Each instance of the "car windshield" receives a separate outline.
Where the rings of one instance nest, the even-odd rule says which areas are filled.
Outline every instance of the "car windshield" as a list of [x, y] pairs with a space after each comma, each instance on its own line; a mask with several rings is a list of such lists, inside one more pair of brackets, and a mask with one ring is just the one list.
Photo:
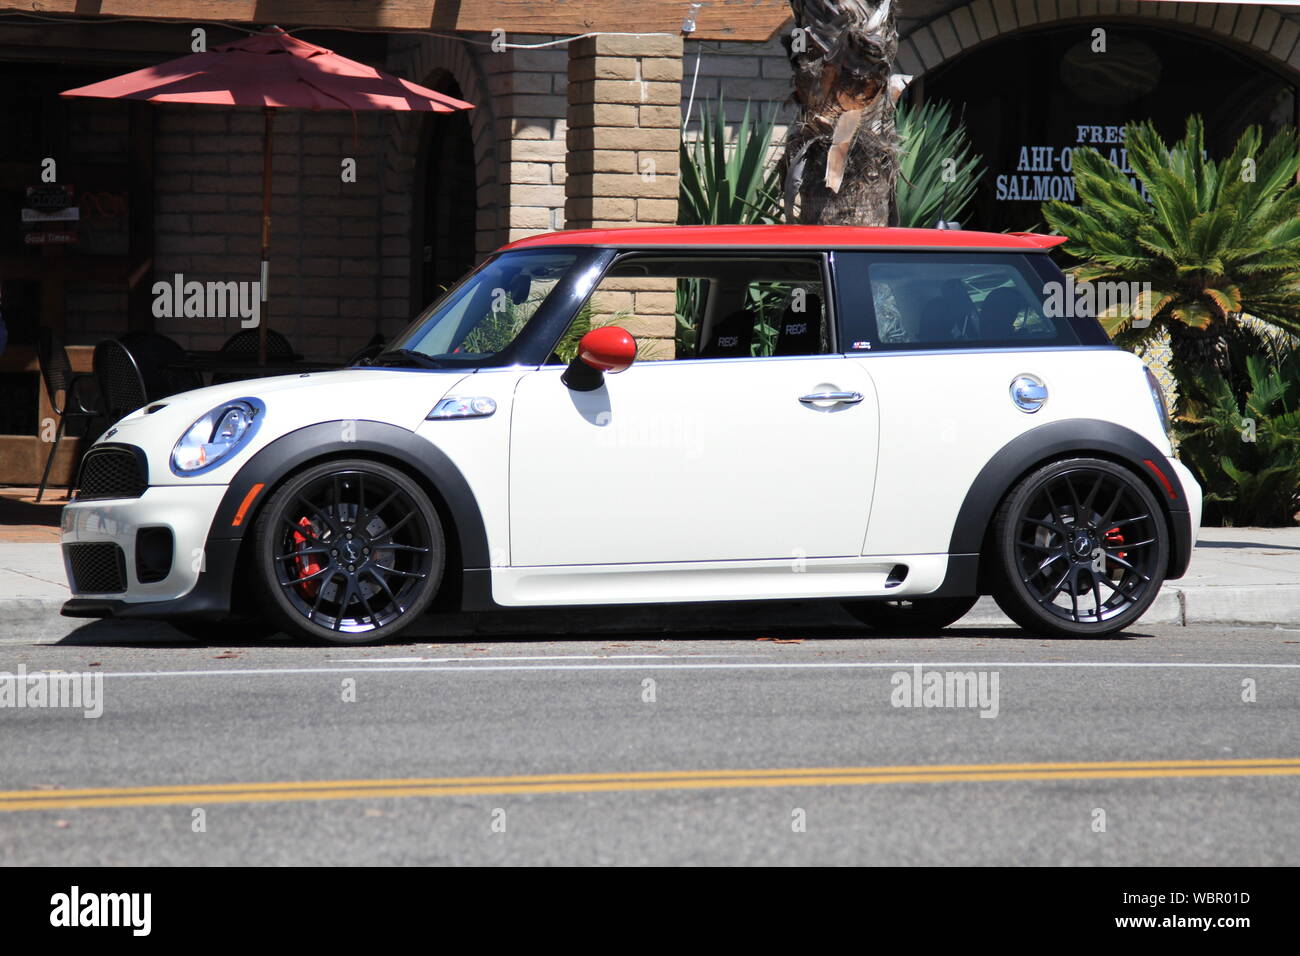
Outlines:
[[381, 357], [384, 362], [409, 360], [432, 367], [447, 364], [479, 364], [509, 347], [536, 314], [578, 258], [577, 253], [536, 250], [524, 250], [495, 256], [469, 275], [417, 318]]

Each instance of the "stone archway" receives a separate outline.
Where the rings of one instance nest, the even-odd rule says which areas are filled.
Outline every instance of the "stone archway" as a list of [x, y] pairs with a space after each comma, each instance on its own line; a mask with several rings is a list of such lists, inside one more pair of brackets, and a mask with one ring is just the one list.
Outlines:
[[[489, 86], [478, 59], [466, 43], [453, 39], [420, 35], [392, 38], [386, 68], [395, 74], [473, 103], [476, 107], [466, 115], [472, 155], [472, 195], [464, 199], [473, 206], [475, 219], [470, 251], [474, 259], [498, 247], [504, 241], [498, 222], [499, 163], [497, 143], [497, 119]], [[427, 303], [423, 269], [423, 204], [427, 198], [423, 178], [429, 159], [431, 118], [426, 114], [400, 114], [390, 129], [385, 149], [382, 254], [384, 263], [385, 311], [407, 317]]]
[[919, 76], [971, 49], [1017, 31], [1103, 17], [1148, 24], [1177, 23], [1180, 29], [1208, 36], [1246, 51], [1286, 73], [1300, 72], [1300, 25], [1265, 7], [1253, 5], [1169, 2], [1154, 3], [1126, 0], [974, 0], [916, 28], [900, 42], [897, 62], [899, 72]]

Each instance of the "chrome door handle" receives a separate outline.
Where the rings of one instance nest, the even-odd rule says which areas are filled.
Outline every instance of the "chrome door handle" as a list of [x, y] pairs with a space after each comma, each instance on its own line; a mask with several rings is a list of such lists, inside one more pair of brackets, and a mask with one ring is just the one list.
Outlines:
[[809, 405], [825, 402], [831, 402], [845, 404], [857, 404], [863, 400], [863, 396], [860, 392], [840, 391], [827, 391], [804, 395], [799, 398], [799, 402]]

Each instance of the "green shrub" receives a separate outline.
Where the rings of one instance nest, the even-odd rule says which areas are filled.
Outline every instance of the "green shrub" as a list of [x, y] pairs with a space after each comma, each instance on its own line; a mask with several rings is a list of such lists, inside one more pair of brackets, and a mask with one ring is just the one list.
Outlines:
[[1287, 336], [1244, 335], [1230, 342], [1230, 360], [1244, 368], [1243, 384], [1236, 389], [1227, 378], [1207, 370], [1184, 380], [1185, 410], [1176, 420], [1180, 457], [1196, 475], [1205, 492], [1205, 523], [1238, 526], [1289, 526], [1300, 509], [1300, 353]]

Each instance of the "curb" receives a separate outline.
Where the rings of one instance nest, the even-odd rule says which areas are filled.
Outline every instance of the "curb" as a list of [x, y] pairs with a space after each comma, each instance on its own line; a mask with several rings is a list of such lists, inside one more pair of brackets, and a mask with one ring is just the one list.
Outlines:
[[1300, 584], [1290, 585], [1248, 586], [1238, 585], [1211, 585], [1176, 588], [1183, 604], [1182, 624], [1210, 624], [1300, 626]]

